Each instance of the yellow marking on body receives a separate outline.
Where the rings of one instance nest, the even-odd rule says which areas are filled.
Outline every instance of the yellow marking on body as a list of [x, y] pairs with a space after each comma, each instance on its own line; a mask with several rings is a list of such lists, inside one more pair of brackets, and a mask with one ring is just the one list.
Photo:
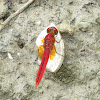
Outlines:
[[[42, 60], [43, 55], [44, 51], [44, 49], [43, 45], [40, 45], [38, 49], [38, 54], [40, 59]], [[53, 60], [55, 56], [56, 52], [56, 49], [54, 45], [53, 48], [50, 53], [50, 60]]]

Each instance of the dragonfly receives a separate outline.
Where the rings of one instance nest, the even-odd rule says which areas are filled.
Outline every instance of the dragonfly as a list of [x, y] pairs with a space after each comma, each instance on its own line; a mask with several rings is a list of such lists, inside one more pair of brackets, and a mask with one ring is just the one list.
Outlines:
[[49, 57], [51, 61], [54, 57], [56, 52], [56, 48], [55, 48], [54, 44], [56, 40], [55, 39], [55, 35], [57, 35], [58, 31], [55, 27], [51, 26], [53, 27], [49, 27], [47, 30], [47, 35], [43, 38], [44, 39], [40, 41], [44, 44], [42, 45], [40, 45], [38, 49], [38, 54], [41, 60], [41, 63], [37, 74], [36, 83], [35, 87], [37, 87], [39, 84], [44, 74], [46, 67], [47, 64], [49, 59]]

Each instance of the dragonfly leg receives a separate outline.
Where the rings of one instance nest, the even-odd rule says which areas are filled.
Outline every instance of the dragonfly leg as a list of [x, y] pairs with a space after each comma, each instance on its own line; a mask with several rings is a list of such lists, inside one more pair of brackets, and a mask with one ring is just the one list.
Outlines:
[[61, 54], [59, 54], [56, 50], [56, 48], [54, 48], [57, 54], [61, 56], [65, 56]]
[[54, 40], [58, 43], [61, 43], [59, 42], [63, 39], [62, 38], [58, 41]]

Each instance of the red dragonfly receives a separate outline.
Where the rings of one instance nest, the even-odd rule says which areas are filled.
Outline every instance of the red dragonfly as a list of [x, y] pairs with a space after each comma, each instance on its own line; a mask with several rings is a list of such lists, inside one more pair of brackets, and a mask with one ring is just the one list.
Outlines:
[[50, 27], [47, 29], [47, 33], [48, 33], [42, 41], [43, 43], [43, 45], [40, 45], [38, 51], [38, 52], [40, 59], [42, 59], [39, 69], [37, 74], [36, 83], [35, 87], [37, 87], [41, 80], [45, 71], [47, 63], [48, 63], [49, 58], [50, 56], [51, 61], [54, 57], [56, 52], [56, 49], [54, 45], [55, 41], [55, 37], [53, 36], [57, 35], [58, 31], [55, 27]]

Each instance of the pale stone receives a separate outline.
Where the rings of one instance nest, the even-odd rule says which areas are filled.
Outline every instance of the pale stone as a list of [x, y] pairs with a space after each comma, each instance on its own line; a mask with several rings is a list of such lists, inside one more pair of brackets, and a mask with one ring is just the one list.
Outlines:
[[8, 57], [9, 59], [13, 59], [12, 55], [9, 53], [8, 52]]
[[65, 23], [61, 23], [63, 24], [59, 24], [57, 27], [61, 34], [62, 33], [70, 33], [68, 34], [73, 35], [74, 31], [74, 29], [69, 25]]

